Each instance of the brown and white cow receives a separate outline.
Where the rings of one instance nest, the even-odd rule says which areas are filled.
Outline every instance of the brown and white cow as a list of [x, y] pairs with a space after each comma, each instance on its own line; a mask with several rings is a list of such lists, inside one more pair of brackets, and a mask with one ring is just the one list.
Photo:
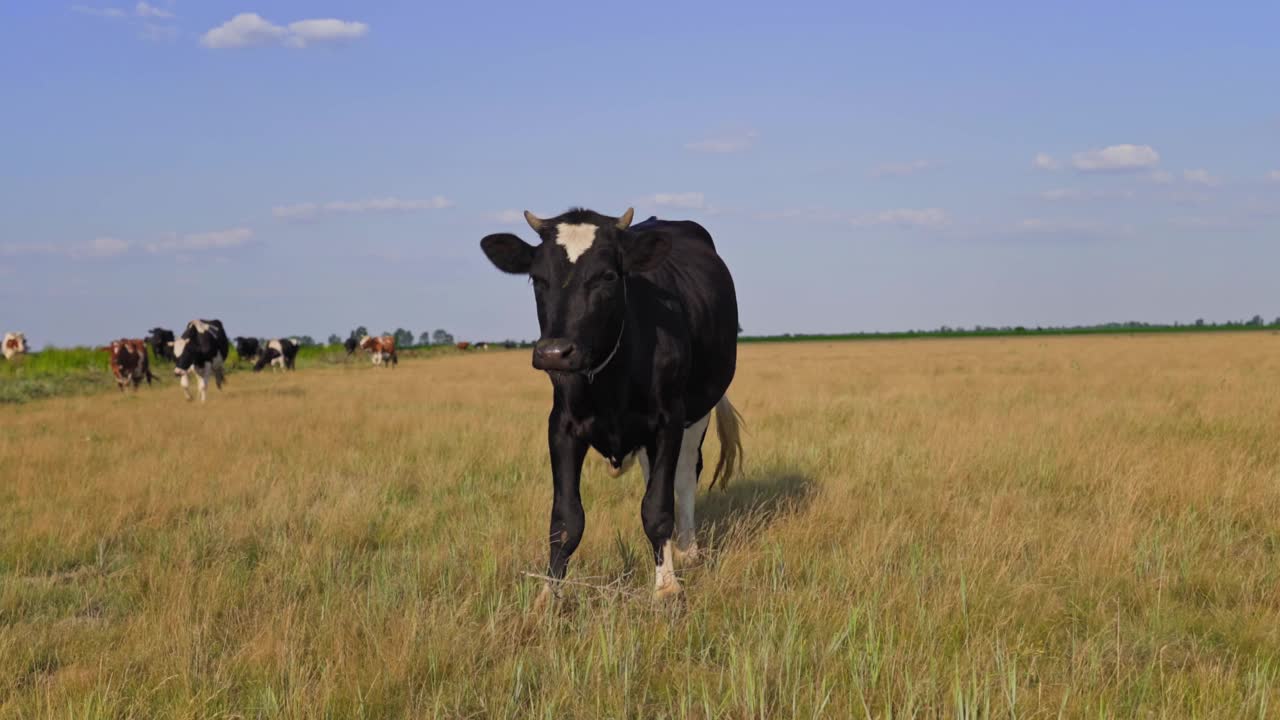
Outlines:
[[398, 357], [395, 338], [389, 334], [378, 337], [363, 336], [360, 341], [359, 347], [371, 354], [373, 365], [378, 366], [393, 367], [398, 364]]
[[0, 348], [5, 359], [10, 360], [19, 355], [27, 353], [27, 346], [24, 333], [20, 332], [6, 332], [3, 340], [3, 344]]
[[130, 385], [135, 391], [145, 378], [149, 386], [155, 377], [150, 371], [146, 343], [141, 339], [120, 339], [101, 349], [109, 353], [110, 367], [121, 393]]

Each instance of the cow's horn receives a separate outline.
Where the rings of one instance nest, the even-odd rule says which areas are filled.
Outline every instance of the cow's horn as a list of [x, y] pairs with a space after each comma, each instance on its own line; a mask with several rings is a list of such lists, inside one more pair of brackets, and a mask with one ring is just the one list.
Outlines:
[[634, 213], [634, 208], [628, 208], [619, 218], [616, 224], [617, 229], [624, 230], [630, 226]]
[[524, 213], [524, 217], [532, 229], [536, 232], [540, 231], [544, 222], [543, 220], [526, 210]]

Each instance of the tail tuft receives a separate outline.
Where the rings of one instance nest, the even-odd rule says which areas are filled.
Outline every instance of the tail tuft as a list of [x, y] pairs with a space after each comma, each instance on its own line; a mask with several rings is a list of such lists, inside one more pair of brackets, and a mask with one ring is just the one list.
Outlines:
[[709, 488], [714, 488], [718, 481], [724, 490], [730, 479], [740, 471], [744, 454], [741, 436], [743, 418], [725, 394], [715, 407], [715, 423], [721, 447], [720, 455]]

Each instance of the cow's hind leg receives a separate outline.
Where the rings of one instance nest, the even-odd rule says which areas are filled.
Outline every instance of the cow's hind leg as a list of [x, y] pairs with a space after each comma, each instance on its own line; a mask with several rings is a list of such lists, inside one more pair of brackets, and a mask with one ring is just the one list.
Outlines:
[[701, 451], [710, 418], [709, 414], [684, 430], [678, 464], [675, 476], [675, 500], [676, 508], [674, 557], [677, 562], [684, 563], [696, 560], [699, 553], [696, 537], [695, 510], [695, 500], [698, 480], [702, 466]]

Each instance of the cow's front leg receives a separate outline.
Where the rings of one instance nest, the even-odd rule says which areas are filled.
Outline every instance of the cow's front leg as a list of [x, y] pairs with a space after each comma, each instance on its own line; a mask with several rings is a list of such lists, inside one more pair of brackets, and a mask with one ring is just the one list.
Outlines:
[[648, 450], [648, 471], [646, 475], [646, 488], [641, 507], [642, 524], [652, 547], [656, 568], [654, 595], [656, 599], [665, 599], [679, 595], [681, 589], [674, 571], [675, 560], [672, 539], [674, 528], [674, 487], [682, 441], [683, 431], [679, 422], [670, 423], [659, 430], [653, 447]]
[[184, 393], [184, 395], [187, 401], [192, 401], [192, 396], [189, 387], [189, 371], [185, 371], [180, 373], [180, 384]]
[[548, 576], [552, 579], [544, 585], [535, 605], [537, 609], [544, 607], [552, 597], [558, 594], [557, 582], [565, 577], [570, 558], [580, 543], [585, 527], [585, 514], [580, 497], [580, 484], [581, 470], [587, 448], [585, 441], [571, 434], [559, 411], [553, 410], [549, 423], [549, 447], [553, 480], [553, 499], [550, 520]]
[[198, 371], [198, 390], [201, 403], [207, 402], [207, 389], [210, 370], [208, 365], [201, 365]]

